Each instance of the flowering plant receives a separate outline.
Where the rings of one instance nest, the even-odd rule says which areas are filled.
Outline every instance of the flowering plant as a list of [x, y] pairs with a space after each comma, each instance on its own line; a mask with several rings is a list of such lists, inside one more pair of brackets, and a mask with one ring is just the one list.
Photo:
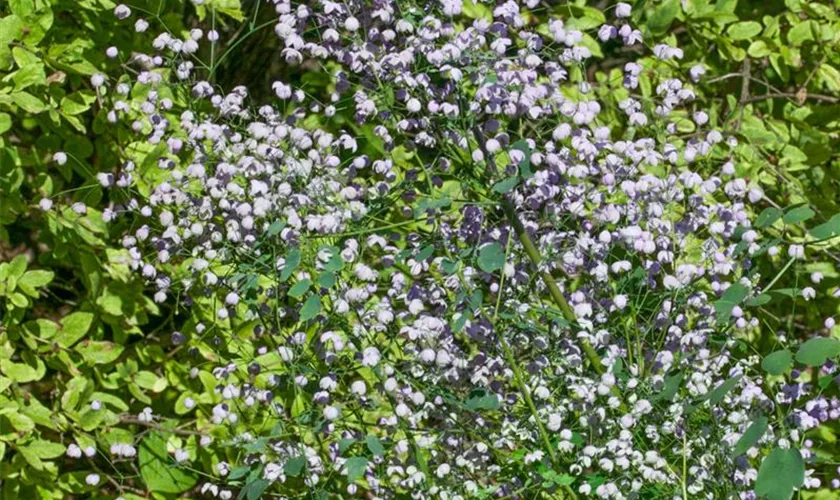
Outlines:
[[[224, 2], [192, 2], [211, 25], [174, 31], [159, 11], [120, 4], [112, 8], [117, 21], [141, 34], [156, 29], [149, 46], [127, 53], [112, 45], [104, 53], [114, 63], [89, 77], [99, 127], [115, 134], [119, 160], [91, 175], [91, 186], [102, 191], [101, 212], [83, 198], [66, 204], [47, 193], [36, 205], [50, 224], [98, 223], [92, 230], [118, 240], [120, 248], [107, 250], [111, 292], [96, 302], [111, 340], [84, 340], [94, 314], [76, 311], [45, 337], [65, 354], [53, 361], [73, 374], [69, 350], [93, 367], [123, 361], [98, 390], [83, 379], [65, 381], [61, 404], [75, 414], [61, 428], [74, 436], [59, 453], [97, 466], [66, 478], [64, 490], [123, 496], [141, 493], [219, 497], [518, 498], [790, 498], [795, 491], [837, 486], [831, 430], [840, 416], [833, 358], [840, 354], [831, 313], [814, 312], [821, 324], [804, 332], [792, 327], [797, 312], [774, 316], [786, 304], [833, 298], [823, 271], [807, 268], [840, 232], [838, 215], [814, 225], [815, 210], [802, 203], [783, 209], [748, 172], [758, 118], [743, 111], [750, 101], [748, 62], [740, 98], [726, 116], [697, 102], [705, 82], [718, 78], [704, 62], [685, 63], [686, 53], [667, 32], [681, 6], [668, 0], [642, 27], [632, 6], [554, 8], [539, 2], [289, 2], [256, 3], [247, 36], [258, 32], [257, 18], [267, 5], [285, 72], [258, 98], [241, 85], [224, 88], [213, 79], [228, 57], [215, 15], [242, 16]], [[57, 168], [83, 161], [60, 150], [51, 157]], [[21, 278], [20, 264], [11, 262], [0, 275]], [[609, 69], [598, 66], [605, 53], [621, 54]], [[128, 381], [129, 402], [110, 394]], [[143, 326], [163, 309], [169, 314], [152, 329]], [[9, 361], [5, 374], [30, 366]], [[35, 339], [51, 326], [35, 322]], [[150, 347], [131, 336], [161, 340]], [[127, 344], [138, 359], [122, 355]]]

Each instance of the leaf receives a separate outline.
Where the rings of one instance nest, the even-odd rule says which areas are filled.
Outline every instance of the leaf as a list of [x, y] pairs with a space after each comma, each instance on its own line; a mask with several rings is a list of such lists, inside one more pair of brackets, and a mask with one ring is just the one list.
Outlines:
[[733, 454], [737, 457], [744, 454], [759, 441], [766, 431], [768, 427], [768, 418], [765, 416], [760, 416], [754, 420], [741, 437], [736, 444]]
[[714, 406], [715, 405], [722, 401], [726, 394], [735, 387], [742, 377], [742, 375], [737, 375], [727, 379], [707, 395], [710, 405]]
[[684, 372], [680, 372], [672, 376], [667, 377], [662, 391], [654, 397], [655, 400], [659, 400], [672, 401], [677, 392], [678, 391], [684, 377]]
[[125, 347], [108, 341], [90, 341], [77, 346], [75, 350], [81, 354], [87, 361], [93, 364], [107, 364], [117, 360]]
[[311, 281], [307, 278], [296, 283], [288, 290], [288, 295], [295, 298], [299, 298], [303, 296], [309, 289], [311, 285]]
[[297, 249], [293, 249], [285, 256], [285, 264], [281, 272], [280, 277], [280, 281], [283, 282], [287, 280], [297, 268], [300, 263], [301, 259], [301, 252]]
[[651, 32], [656, 35], [665, 33], [668, 29], [679, 12], [680, 8], [680, 0], [667, 0], [656, 8], [654, 12], [648, 19], [647, 25]]
[[805, 474], [805, 464], [798, 449], [788, 449], [776, 448], [762, 461], [755, 484], [755, 491], [758, 496], [765, 496], [770, 500], [789, 500], [795, 488], [799, 488], [804, 482]]
[[317, 295], [310, 295], [305, 302], [302, 307], [300, 311], [300, 321], [307, 321], [315, 317], [321, 310], [321, 306], [322, 306], [320, 297]]
[[287, 475], [295, 477], [299, 476], [303, 470], [304, 466], [306, 465], [306, 461], [305, 457], [301, 456], [296, 457], [288, 460], [284, 465], [284, 471]]
[[741, 303], [747, 295], [749, 291], [745, 286], [740, 283], [734, 283], [727, 288], [720, 299], [714, 302], [714, 307], [717, 313], [717, 320], [722, 323], [728, 321], [735, 306]]
[[486, 272], [491, 273], [503, 267], [505, 260], [505, 254], [503, 246], [497, 242], [494, 242], [482, 247], [479, 251], [478, 264], [481, 269]]
[[772, 375], [779, 375], [786, 372], [791, 367], [793, 360], [793, 355], [788, 349], [777, 351], [766, 356], [762, 361], [761, 366], [766, 372]]
[[828, 221], [809, 230], [809, 234], [817, 240], [822, 240], [832, 238], [840, 235], [840, 214], [835, 214]]
[[180, 493], [191, 489], [197, 482], [197, 476], [193, 473], [173, 465], [173, 461], [168, 455], [166, 441], [161, 434], [155, 432], [148, 435], [142, 441], [139, 448], [138, 457], [141, 475], [146, 486], [150, 491], [165, 493]]
[[783, 216], [783, 212], [779, 209], [774, 207], [769, 207], [761, 212], [756, 219], [755, 223], [755, 227], [760, 228], [765, 228], [770, 226], [776, 221]]
[[385, 449], [378, 437], [374, 435], [367, 435], [365, 440], [367, 447], [371, 453], [375, 456], [382, 457], [385, 453]]
[[793, 224], [805, 221], [813, 217], [815, 213], [810, 207], [806, 206], [803, 206], [792, 209], [785, 214], [783, 218], [783, 222], [787, 224]]
[[245, 497], [248, 500], [255, 500], [260, 499], [265, 491], [271, 484], [267, 479], [260, 478], [248, 483], [240, 493], [239, 498]]
[[363, 476], [368, 462], [367, 458], [363, 457], [352, 457], [347, 460], [345, 464], [347, 471], [347, 479], [348, 483], [352, 483]]
[[808, 20], [799, 23], [788, 31], [787, 38], [789, 43], [795, 46], [799, 46], [808, 41], [814, 40], [814, 36], [812, 26], [812, 21]]
[[468, 410], [474, 411], [481, 410], [494, 411], [500, 409], [500, 403], [498, 397], [494, 394], [485, 394], [487, 395], [474, 396], [466, 401], [465, 406]]
[[60, 321], [61, 325], [61, 330], [56, 336], [54, 342], [63, 347], [69, 348], [86, 335], [92, 323], [94, 316], [92, 313], [84, 312], [74, 312], [65, 317]]
[[24, 274], [19, 281], [19, 285], [24, 284], [33, 287], [41, 287], [45, 286], [51, 282], [54, 276], [53, 271], [41, 270], [32, 270], [34, 271], [29, 271]]
[[518, 181], [518, 176], [512, 176], [502, 181], [498, 182], [493, 186], [492, 190], [498, 193], [503, 194], [508, 192], [515, 187]]
[[746, 40], [758, 35], [762, 29], [761, 25], [757, 22], [753, 21], [736, 22], [728, 27], [727, 32], [730, 38], [735, 41]]
[[749, 307], [755, 307], [763, 305], [770, 302], [772, 298], [769, 294], [762, 293], [745, 301], [744, 304]]
[[526, 180], [534, 176], [531, 167], [531, 158], [532, 152], [527, 140], [522, 139], [517, 141], [511, 145], [511, 149], [522, 151], [524, 153], [524, 157], [518, 165], [521, 177]]
[[795, 358], [797, 362], [810, 366], [822, 366], [830, 358], [840, 354], [840, 340], [827, 337], [817, 337], [809, 340], [802, 344], [796, 354]]

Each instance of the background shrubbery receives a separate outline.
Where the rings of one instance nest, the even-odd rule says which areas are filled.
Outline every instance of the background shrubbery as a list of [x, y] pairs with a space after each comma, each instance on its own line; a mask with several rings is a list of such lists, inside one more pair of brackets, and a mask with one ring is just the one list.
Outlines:
[[[330, 67], [321, 72], [286, 64], [274, 27], [277, 17], [269, 3], [251, 0], [206, 0], [201, 6], [175, 0], [137, 1], [130, 8], [153, 25], [146, 33], [134, 32], [134, 18], [119, 22], [109, 0], [11, 0], [0, 5], [0, 261], [0, 477], [3, 499], [110, 497], [170, 497], [195, 490], [224, 461], [234, 461], [241, 452], [199, 451], [195, 416], [185, 404], [188, 397], [211, 394], [217, 384], [210, 371], [220, 362], [218, 344], [233, 346], [250, 335], [253, 324], [244, 320], [218, 323], [212, 335], [196, 337], [183, 346], [172, 332], [194, 330], [207, 314], [184, 306], [186, 295], [156, 302], [153, 291], [131, 267], [122, 240], [133, 221], [104, 222], [103, 212], [118, 196], [103, 188], [97, 176], [130, 159], [136, 164], [138, 181], [130, 195], [145, 201], [159, 177], [156, 150], [125, 128], [108, 122], [108, 95], [98, 95], [90, 80], [95, 74], [129, 78], [133, 70], [127, 62], [133, 51], [146, 49], [161, 30], [183, 36], [190, 28], [216, 29], [221, 39], [214, 49], [203, 43], [195, 56], [198, 73], [225, 92], [245, 84], [255, 104], [273, 99], [272, 82], [280, 79], [313, 96], [326, 96], [335, 89]], [[636, 92], [641, 100], [652, 98], [652, 81], [702, 65], [707, 75], [696, 83], [693, 110], [707, 113], [710, 123], [739, 140], [730, 157], [738, 175], [760, 186], [777, 209], [750, 208], [770, 237], [789, 243], [813, 242], [807, 260], [778, 275], [774, 293], [759, 302], [761, 327], [738, 339], [744, 353], [773, 353], [778, 336], [796, 345], [824, 327], [824, 319], [837, 314], [837, 300], [804, 300], [800, 294], [815, 272], [825, 277], [817, 286], [825, 298], [840, 284], [840, 254], [830, 238], [840, 233], [840, 159], [840, 2], [716, 0], [641, 1], [634, 5], [631, 22], [643, 32], [646, 46], [679, 45], [685, 52], [682, 60], [664, 62], [620, 43], [602, 50], [596, 41], [598, 28], [612, 17], [607, 1], [542, 2], [532, 15], [565, 19], [567, 28], [582, 30], [595, 57], [573, 71], [572, 81], [587, 77], [599, 102], [607, 104], [600, 118], [618, 129], [627, 121], [619, 107], [624, 64], [632, 58], [643, 66]], [[312, 124], [330, 130], [353, 129], [362, 152], [382, 155], [381, 141], [368, 126], [355, 125], [353, 106], [340, 106], [335, 117]], [[836, 422], [813, 430], [823, 486], [829, 486], [839, 459]], [[118, 443], [135, 443], [140, 458], [130, 466], [110, 463], [105, 450]], [[773, 278], [789, 262], [784, 254], [760, 262], [762, 276]], [[687, 111], [677, 111], [679, 136], [689, 139], [697, 130]], [[85, 461], [67, 458], [70, 443], [101, 450]], [[193, 459], [189, 468], [174, 468], [171, 450], [188, 449]], [[165, 90], [180, 106], [189, 101], [189, 87], [175, 85]], [[231, 346], [224, 352], [232, 362], [248, 364], [250, 354]], [[383, 444], [370, 435], [360, 453], [377, 456]], [[247, 467], [230, 477], [234, 484], [255, 484]], [[838, 489], [803, 492], [802, 498], [836, 498]], [[486, 17], [488, 6], [467, 4], [466, 17]], [[837, 384], [830, 378], [816, 381], [828, 396], [837, 394]], [[393, 151], [395, 162], [411, 162], [410, 151]], [[773, 358], [787, 374], [791, 363], [783, 353]], [[137, 416], [148, 406], [157, 418], [152, 423]], [[91, 473], [104, 478], [97, 488], [85, 482]], [[383, 208], [384, 224], [400, 222]], [[338, 494], [328, 485], [311, 495]], [[111, 60], [105, 50], [113, 45], [121, 55]], [[475, 410], [492, 403], [479, 398], [472, 401]], [[56, 152], [66, 152], [67, 162], [55, 161]], [[86, 206], [85, 214], [72, 210], [79, 201]], [[50, 211], [40, 205], [45, 198], [54, 202]], [[721, 161], [701, 174], [716, 174]], [[424, 2], [399, 2], [422, 9]]]

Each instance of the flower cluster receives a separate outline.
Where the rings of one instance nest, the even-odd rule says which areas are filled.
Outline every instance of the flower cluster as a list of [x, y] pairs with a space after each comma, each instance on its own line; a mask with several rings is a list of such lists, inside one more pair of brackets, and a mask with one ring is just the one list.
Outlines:
[[[755, 214], [766, 201], [760, 187], [737, 175], [730, 157], [738, 141], [692, 104], [704, 67], [680, 68], [681, 49], [659, 44], [648, 50], [626, 3], [615, 6], [615, 21], [586, 32], [558, 15], [536, 16], [538, 2], [471, 3], [452, 0], [415, 4], [388, 0], [342, 3], [273, 1], [284, 61], [302, 71], [327, 71], [333, 83], [327, 95], [311, 95], [291, 82], [275, 81], [271, 103], [252, 103], [244, 86], [226, 92], [204, 79], [195, 55], [202, 43], [219, 43], [217, 32], [160, 33], [150, 54], [134, 54], [128, 65], [137, 75], [93, 84], [110, 103], [107, 120], [136, 132], [135, 155], [98, 180], [111, 190], [112, 207], [103, 216], [122, 229], [131, 267], [154, 288], [154, 300], [188, 306], [200, 317], [171, 332], [171, 346], [192, 361], [193, 390], [177, 400], [182, 412], [194, 414], [201, 447], [213, 447], [229, 460], [213, 463], [202, 494], [229, 499], [248, 473], [289, 498], [313, 488], [378, 498], [524, 498], [539, 489], [600, 498], [754, 498], [762, 450], [796, 448], [808, 464], [804, 487], [819, 487], [805, 432], [840, 417], [840, 403], [797, 375], [782, 383], [763, 372], [760, 357], [743, 352], [741, 341], [761, 327], [745, 301], [772, 286], [756, 262], [776, 256], [785, 244], [756, 228]], [[641, 55], [623, 65], [613, 78], [594, 81], [583, 70], [595, 50], [618, 43]], [[758, 417], [772, 418], [739, 454], [732, 453]], [[131, 442], [112, 445], [110, 455], [130, 460], [137, 454]], [[197, 452], [179, 447], [171, 451], [176, 464], [190, 463]], [[802, 259], [805, 247], [789, 244], [784, 254]], [[121, 4], [113, 13], [127, 23], [133, 12]], [[79, 458], [83, 450], [73, 444], [67, 454]], [[140, 18], [134, 28], [144, 32], [150, 24]], [[821, 374], [834, 376], [835, 367], [828, 362]], [[151, 410], [136, 419], [153, 424]]]

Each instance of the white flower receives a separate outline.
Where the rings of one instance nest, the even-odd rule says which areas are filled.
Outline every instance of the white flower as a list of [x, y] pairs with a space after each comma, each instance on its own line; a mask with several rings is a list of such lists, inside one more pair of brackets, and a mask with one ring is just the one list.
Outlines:
[[91, 485], [89, 486], [94, 486], [98, 485], [100, 481], [100, 477], [99, 475], [95, 473], [91, 473], [86, 476], [85, 479], [86, 484]]
[[632, 11], [632, 7], [628, 4], [623, 2], [619, 2], [616, 6], [616, 17], [621, 18], [625, 18], [630, 17]]

